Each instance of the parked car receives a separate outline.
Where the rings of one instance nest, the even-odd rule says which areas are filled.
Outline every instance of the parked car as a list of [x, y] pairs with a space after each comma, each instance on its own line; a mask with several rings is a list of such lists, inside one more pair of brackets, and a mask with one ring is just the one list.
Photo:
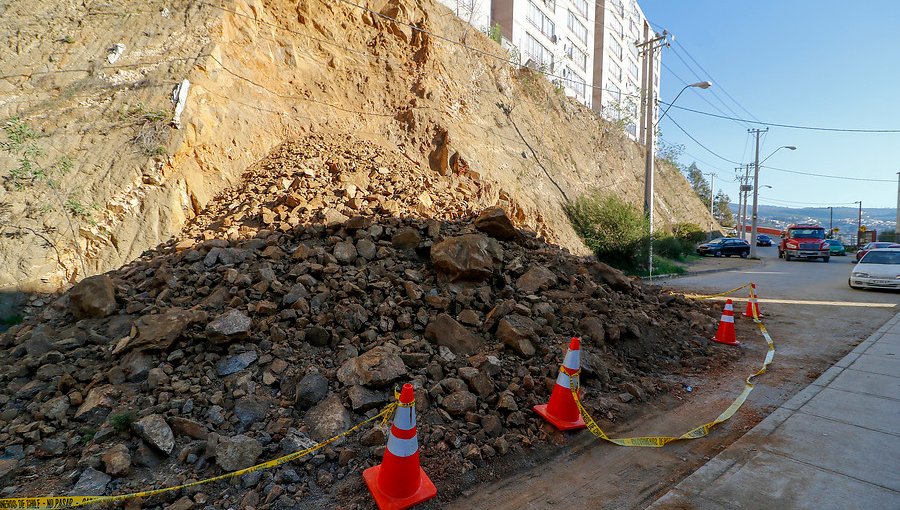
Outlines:
[[841, 241], [836, 239], [827, 239], [826, 241], [830, 246], [830, 254], [833, 256], [845, 256], [846, 254], [845, 248]]
[[881, 248], [887, 248], [900, 247], [900, 244], [893, 243], [889, 242], [870, 242], [863, 246], [856, 254], [856, 261], [859, 262], [862, 258], [869, 250]]
[[708, 243], [702, 244], [697, 247], [697, 253], [702, 256], [707, 255], [711, 255], [716, 257], [737, 255], [746, 258], [750, 252], [750, 246], [748, 242], [740, 239], [730, 238], [719, 238]]
[[769, 235], [765, 234], [757, 234], [756, 245], [759, 246], [772, 246], [772, 239]]
[[868, 251], [852, 270], [848, 282], [850, 287], [857, 289], [863, 288], [886, 289], [893, 289], [900, 290], [900, 244], [893, 248], [876, 248]]

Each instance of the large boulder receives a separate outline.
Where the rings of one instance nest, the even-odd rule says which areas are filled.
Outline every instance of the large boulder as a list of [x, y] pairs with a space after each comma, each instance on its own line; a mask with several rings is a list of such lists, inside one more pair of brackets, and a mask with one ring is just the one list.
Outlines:
[[537, 291], [549, 288], [557, 282], [557, 277], [553, 272], [542, 266], [534, 266], [516, 280], [516, 286], [520, 291], [528, 294], [532, 294]]
[[536, 332], [538, 325], [533, 321], [526, 317], [518, 315], [508, 315], [499, 321], [496, 334], [497, 338], [519, 355], [529, 357], [535, 354], [535, 348], [530, 340], [537, 338]]
[[260, 442], [255, 439], [242, 435], [238, 435], [221, 440], [216, 446], [215, 449], [216, 463], [225, 471], [234, 471], [249, 467], [255, 464], [259, 456], [262, 454], [263, 448]]
[[128, 343], [128, 348], [136, 350], [166, 350], [177, 340], [181, 337], [188, 326], [205, 318], [206, 314], [200, 311], [175, 308], [161, 314], [147, 315], [139, 318], [133, 325], [138, 334]]
[[450, 349], [454, 354], [463, 355], [467, 355], [473, 353], [484, 344], [483, 340], [471, 332], [464, 326], [445, 313], [441, 313], [429, 322], [425, 330], [424, 335], [427, 340], [438, 345], [442, 345]]
[[338, 394], [331, 394], [305, 414], [304, 420], [309, 426], [309, 433], [311, 438], [317, 441], [323, 441], [331, 438], [346, 430], [350, 423], [350, 413], [343, 405]]
[[133, 423], [132, 428], [137, 435], [142, 438], [145, 442], [159, 451], [166, 454], [171, 454], [175, 444], [174, 435], [171, 429], [168, 425], [163, 417], [157, 414], [151, 414]]
[[74, 415], [74, 419], [94, 424], [99, 424], [103, 422], [116, 403], [114, 396], [118, 394], [114, 387], [110, 385], [93, 387], [88, 393]]
[[107, 474], [90, 467], [88, 467], [82, 473], [70, 493], [71, 495], [98, 496], [104, 495], [108, 484], [112, 481], [111, 477]]
[[207, 324], [206, 329], [206, 333], [209, 340], [215, 343], [226, 343], [245, 338], [248, 335], [252, 321], [249, 317], [239, 310], [231, 309], [218, 316]]
[[503, 259], [503, 250], [498, 242], [482, 234], [467, 234], [448, 238], [434, 245], [431, 250], [431, 258], [436, 270], [452, 281], [483, 281], [491, 277]]
[[595, 262], [589, 266], [589, 270], [594, 278], [599, 280], [615, 290], [624, 292], [631, 290], [632, 286], [631, 281], [620, 271], [602, 262]]
[[108, 316], [117, 310], [117, 305], [115, 297], [115, 287], [111, 278], [106, 275], [96, 275], [85, 279], [74, 286], [69, 293], [71, 313], [77, 318], [100, 318]]
[[606, 336], [603, 322], [600, 318], [593, 316], [589, 316], [582, 318], [579, 322], [579, 328], [582, 334], [588, 336], [596, 345], [604, 341]]
[[476, 228], [494, 238], [501, 240], [508, 241], [517, 239], [520, 235], [511, 222], [502, 207], [492, 207], [485, 210], [476, 218], [475, 222]]
[[389, 351], [382, 346], [378, 346], [357, 357], [347, 360], [339, 369], [337, 373], [338, 379], [346, 384], [360, 384], [370, 386], [384, 386], [407, 374], [407, 368], [398, 354]]

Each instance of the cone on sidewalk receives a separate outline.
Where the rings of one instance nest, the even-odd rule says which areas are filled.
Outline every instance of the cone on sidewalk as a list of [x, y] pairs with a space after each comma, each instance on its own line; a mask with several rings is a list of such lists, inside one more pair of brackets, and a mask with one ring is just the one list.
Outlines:
[[548, 404], [534, 405], [533, 410], [560, 430], [571, 430], [587, 427], [571, 393], [571, 383], [574, 379], [574, 387], [580, 391], [579, 377], [580, 367], [580, 339], [574, 336], [570, 342], [569, 348], [562, 365]]
[[746, 309], [743, 315], [746, 317], [754, 317], [754, 309], [755, 307], [756, 316], [757, 318], [762, 317], [761, 313], [760, 313], [757, 299], [756, 288], [755, 284], [751, 282], [750, 296], [748, 300]]
[[734, 324], [734, 318], [733, 303], [731, 299], [727, 299], [715, 337], [711, 340], [727, 345], [738, 346], [741, 344], [736, 340], [736, 336]]
[[414, 391], [412, 384], [404, 384], [399, 397], [399, 406], [396, 410], [382, 463], [367, 469], [363, 472], [363, 478], [380, 510], [404, 510], [436, 496], [437, 490], [420, 465], [416, 426]]

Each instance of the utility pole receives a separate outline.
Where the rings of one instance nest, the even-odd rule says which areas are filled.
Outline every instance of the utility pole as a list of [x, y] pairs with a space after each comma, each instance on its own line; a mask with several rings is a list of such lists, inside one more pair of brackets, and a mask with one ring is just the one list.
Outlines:
[[[710, 215], [712, 219], [711, 221], [716, 221], [714, 210], [715, 196], [714, 191], [715, 173], [710, 172], [708, 173], [703, 173], [710, 176]], [[712, 235], [713, 228], [713, 224], [710, 224], [710, 235]]]
[[745, 174], [742, 181], [741, 192], [743, 196], [743, 208], [741, 212], [741, 228], [740, 237], [742, 240], [746, 239], [747, 213], [749, 192], [751, 188], [749, 186], [749, 178], [750, 164], [744, 165]]
[[895, 231], [894, 240], [895, 243], [900, 243], [900, 172], [897, 172], [898, 176], [898, 185], [897, 202], [896, 219], [894, 233]]
[[650, 222], [650, 230], [652, 235], [653, 227], [654, 211], [653, 200], [654, 178], [655, 141], [654, 118], [656, 99], [654, 72], [655, 54], [656, 50], [668, 43], [656, 44], [667, 39], [668, 32], [663, 31], [663, 33], [645, 42], [637, 44], [638, 48], [643, 48], [642, 54], [648, 63], [646, 66], [647, 72], [646, 111], [645, 126], [647, 138], [645, 160], [645, 179], [644, 202], [644, 211]]
[[758, 199], [759, 177], [759, 161], [760, 139], [761, 134], [768, 131], [768, 127], [765, 130], [757, 129], [749, 131], [756, 134], [754, 173], [753, 198], [750, 239], [750, 258], [757, 258], [756, 242], [758, 217]]
[[854, 202], [859, 204], [858, 220], [857, 239], [857, 246], [858, 248], [863, 245], [862, 244], [861, 233], [862, 235], [861, 228], [861, 221], [862, 205], [862, 201], [857, 201], [859, 202]]
[[647, 139], [645, 146], [646, 151], [645, 162], [644, 212], [649, 222], [649, 248], [648, 267], [649, 275], [652, 281], [653, 257], [654, 199], [655, 125], [654, 117], [656, 101], [654, 86], [655, 51], [660, 47], [668, 45], [667, 39], [668, 33], [664, 29], [663, 33], [642, 43], [638, 43], [637, 47], [643, 49], [642, 54], [646, 59], [647, 78], [645, 131]]
[[829, 206], [830, 213], [829, 226], [829, 233], [828, 237], [830, 238], [833, 237], [833, 206]]

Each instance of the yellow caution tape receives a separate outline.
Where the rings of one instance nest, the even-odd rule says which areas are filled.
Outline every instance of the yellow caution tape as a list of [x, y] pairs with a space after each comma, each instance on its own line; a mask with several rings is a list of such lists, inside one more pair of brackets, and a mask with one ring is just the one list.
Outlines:
[[708, 295], [684, 294], [684, 297], [687, 299], [704, 300], [728, 295], [748, 287], [753, 282], [748, 282], [748, 283], [730, 290], [716, 294]]
[[0, 499], [0, 509], [46, 509], [69, 508], [77, 507], [100, 503], [116, 502], [136, 498], [148, 497], [228, 479], [254, 472], [273, 468], [300, 458], [318, 450], [339, 439], [355, 432], [365, 425], [379, 419], [382, 426], [390, 420], [397, 407], [414, 405], [395, 402], [388, 405], [376, 415], [361, 422], [342, 433], [306, 449], [291, 453], [282, 457], [236, 471], [181, 485], [127, 494], [112, 496], [51, 496], [24, 498], [12, 498]]
[[[731, 418], [740, 408], [744, 403], [754, 387], [752, 379], [765, 373], [772, 361], [775, 353], [774, 344], [767, 330], [760, 320], [754, 306], [753, 310], [754, 320], [767, 343], [768, 348], [763, 364], [759, 370], [745, 379], [745, 387], [738, 397], [717, 417], [712, 421], [701, 425], [690, 430], [679, 436], [652, 436], [625, 438], [610, 438], [599, 427], [582, 404], [579, 396], [574, 378], [570, 378], [570, 389], [576, 404], [588, 429], [598, 438], [621, 446], [640, 447], [662, 447], [669, 443], [681, 440], [701, 438], [707, 436], [711, 428]], [[738, 289], [733, 289], [727, 293], [733, 292]]]

